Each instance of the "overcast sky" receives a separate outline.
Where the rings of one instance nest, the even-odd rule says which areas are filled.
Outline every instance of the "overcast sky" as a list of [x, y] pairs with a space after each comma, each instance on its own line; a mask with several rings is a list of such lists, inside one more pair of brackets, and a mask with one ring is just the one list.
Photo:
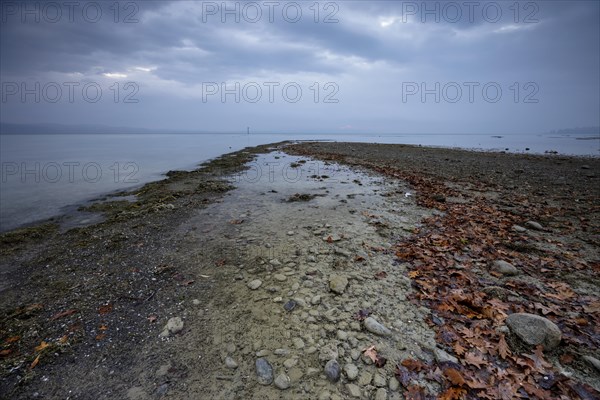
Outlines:
[[248, 125], [256, 132], [457, 133], [512, 133], [543, 132], [555, 129], [600, 125], [600, 6], [598, 1], [558, 1], [512, 2], [419, 2], [389, 1], [209, 2], [176, 0], [121, 2], [117, 10], [113, 1], [63, 3], [2, 1], [0, 43], [2, 123], [98, 124], [170, 130], [244, 131]]

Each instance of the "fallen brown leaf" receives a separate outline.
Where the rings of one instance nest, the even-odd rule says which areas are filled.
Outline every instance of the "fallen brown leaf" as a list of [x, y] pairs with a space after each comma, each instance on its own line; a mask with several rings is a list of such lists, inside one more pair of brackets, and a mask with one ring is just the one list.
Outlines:
[[478, 367], [476, 368], [481, 368], [482, 365], [486, 365], [488, 363], [486, 359], [484, 357], [473, 352], [466, 352], [464, 356], [465, 361], [469, 364]]
[[35, 368], [38, 364], [40, 359], [40, 355], [38, 355], [32, 363], [31, 362], [30, 369], [31, 369]]
[[100, 315], [104, 315], [109, 313], [112, 312], [113, 308], [113, 304], [112, 303], [108, 303], [108, 304], [100, 306], [98, 310], [98, 311]]
[[37, 352], [40, 352], [44, 350], [45, 349], [50, 346], [47, 342], [43, 341], [35, 348], [36, 353]]
[[78, 310], [74, 309], [70, 309], [65, 311], [64, 311], [56, 314], [51, 317], [51, 320], [56, 320], [70, 315], [74, 314], [78, 312]]
[[405, 396], [406, 400], [425, 400], [426, 396], [423, 388], [417, 385], [409, 385], [408, 390], [405, 394]]
[[2, 358], [9, 356], [12, 352], [12, 350], [10, 349], [3, 349], [5, 350], [0, 350], [0, 357], [4, 357]]
[[439, 395], [438, 399], [443, 400], [453, 400], [464, 399], [466, 395], [467, 391], [465, 389], [461, 388], [453, 387], [451, 387]]
[[501, 334], [500, 337], [498, 344], [498, 351], [502, 359], [506, 359], [507, 355], [511, 353], [506, 342], [504, 334]]
[[427, 367], [426, 366], [422, 361], [413, 359], [406, 359], [401, 362], [401, 365], [407, 368], [408, 370], [418, 372], [419, 372]]
[[22, 338], [19, 336], [14, 336], [6, 339], [5, 342], [7, 344], [13, 343], [18, 341]]
[[524, 357], [528, 358], [534, 362], [535, 369], [543, 373], [547, 367], [551, 369], [552, 365], [544, 359], [543, 349], [543, 345], [538, 345], [534, 351], [534, 353], [530, 355], [525, 354]]
[[374, 364], [377, 368], [381, 368], [384, 367], [387, 362], [386, 358], [378, 354], [375, 348], [375, 346], [371, 346], [363, 350], [364, 355], [368, 357], [372, 360]]
[[464, 386], [466, 382], [465, 381], [463, 377], [459, 371], [453, 368], [448, 368], [443, 371], [443, 372], [447, 379], [455, 386]]
[[377, 357], [377, 353], [374, 345], [367, 348], [363, 349], [363, 354], [368, 357], [369, 357], [374, 363]]

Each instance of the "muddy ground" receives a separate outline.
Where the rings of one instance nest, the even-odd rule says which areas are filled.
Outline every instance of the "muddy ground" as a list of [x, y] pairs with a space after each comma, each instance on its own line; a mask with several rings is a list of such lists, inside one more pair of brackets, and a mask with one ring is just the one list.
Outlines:
[[[402, 146], [347, 143], [309, 143], [262, 146], [226, 155], [190, 172], [170, 172], [167, 179], [135, 190], [136, 201], [130, 202], [131, 193], [118, 193], [123, 200], [100, 201], [81, 211], [105, 215], [104, 223], [74, 228], [65, 218], [1, 235], [0, 263], [0, 398], [144, 399], [169, 398], [277, 399], [282, 398], [338, 399], [351, 398], [401, 399], [419, 396], [486, 397], [492, 393], [469, 383], [489, 377], [502, 369], [509, 378], [528, 380], [523, 385], [506, 389], [501, 395], [535, 398], [583, 397], [599, 389], [600, 374], [587, 357], [599, 358], [599, 212], [600, 160], [555, 156], [530, 156]], [[546, 316], [564, 331], [560, 348], [545, 353], [545, 359], [532, 366], [510, 367], [534, 352], [506, 332], [510, 355], [499, 360], [490, 346], [477, 369], [457, 353], [457, 345], [478, 347], [462, 337], [444, 340], [460, 326], [471, 329], [486, 321], [485, 313], [471, 308], [467, 321], [463, 309], [448, 310], [440, 289], [463, 283], [460, 278], [444, 282], [444, 272], [456, 269], [471, 282], [464, 293], [511, 313], [525, 311]], [[475, 238], [462, 235], [461, 253], [451, 253], [461, 266], [447, 264], [443, 257], [425, 260], [424, 254], [435, 256], [443, 245], [422, 241], [436, 234], [452, 238], [461, 222], [457, 215], [470, 217]], [[497, 257], [511, 262], [521, 271], [517, 277], [498, 276], [487, 265]], [[476, 332], [490, 343], [498, 339], [505, 329], [502, 318], [490, 322], [495, 330]], [[542, 225], [542, 230], [513, 231], [531, 219]], [[558, 287], [558, 296], [545, 297]], [[464, 382], [449, 373], [455, 369]], [[490, 236], [493, 242], [475, 243]]]

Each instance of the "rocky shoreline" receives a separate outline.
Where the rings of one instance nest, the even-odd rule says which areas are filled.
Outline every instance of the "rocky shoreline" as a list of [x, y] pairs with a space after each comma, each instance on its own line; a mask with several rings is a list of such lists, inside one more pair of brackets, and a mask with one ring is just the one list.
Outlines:
[[553, 156], [530, 156], [404, 146], [345, 143], [283, 143], [242, 150], [209, 162], [197, 171], [168, 173], [169, 179], [146, 185], [135, 192], [137, 201], [113, 201], [94, 204], [87, 211], [105, 213], [105, 222], [63, 232], [53, 222], [1, 235], [1, 371], [0, 396], [14, 398], [240, 398], [396, 399], [407, 398], [515, 398], [597, 397], [600, 332], [599, 268], [600, 216], [598, 188], [600, 160]]

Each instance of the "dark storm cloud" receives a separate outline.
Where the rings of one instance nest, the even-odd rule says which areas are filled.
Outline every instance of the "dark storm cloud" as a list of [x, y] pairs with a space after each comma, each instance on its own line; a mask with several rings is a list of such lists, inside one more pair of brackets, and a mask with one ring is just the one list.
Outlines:
[[[115, 15], [114, 2], [80, 2], [71, 22], [63, 6], [63, 17], [59, 22], [35, 21], [31, 14], [23, 15], [22, 9], [31, 10], [43, 2], [3, 2], [0, 41], [2, 80], [29, 80], [119, 78], [136, 80], [146, 93], [145, 111], [162, 103], [173, 104], [173, 96], [183, 101], [177, 121], [183, 125], [197, 123], [197, 116], [186, 118], [186, 99], [198, 99], [198, 86], [205, 82], [253, 79], [272, 80], [282, 79], [334, 81], [340, 85], [340, 106], [307, 109], [298, 104], [284, 109], [294, 117], [310, 112], [322, 120], [334, 119], [337, 125], [351, 124], [352, 117], [364, 127], [369, 119], [394, 130], [393, 120], [403, 121], [407, 118], [426, 120], [433, 113], [440, 118], [451, 114], [444, 105], [398, 104], [402, 82], [493, 81], [508, 85], [512, 82], [537, 82], [540, 87], [541, 104], [536, 108], [519, 108], [523, 126], [544, 128], [546, 124], [569, 124], [579, 118], [582, 124], [598, 124], [598, 113], [580, 110], [598, 106], [599, 32], [600, 3], [587, 1], [557, 1], [515, 2], [474, 2], [471, 9], [462, 2], [349, 1], [345, 2], [320, 2], [317, 24], [311, 2], [301, 2], [302, 18], [295, 23], [281, 12], [287, 2], [279, 2], [272, 22], [264, 2], [256, 2], [264, 12], [258, 23], [247, 22], [242, 14], [238, 24], [230, 14], [221, 22], [222, 2], [165, 1], [119, 2], [119, 14]], [[479, 115], [481, 119], [503, 117], [506, 130], [515, 121], [507, 116], [514, 109], [498, 104], [453, 105], [454, 114]], [[94, 23], [83, 17], [81, 10], [89, 3], [101, 4], [103, 17]], [[6, 104], [5, 108], [14, 107], [14, 118], [33, 113], [28, 104]], [[123, 112], [121, 124], [135, 125], [144, 121], [140, 114]], [[268, 115], [280, 104], [262, 106], [245, 106], [259, 115]], [[40, 115], [66, 116], [68, 109], [53, 104], [51, 113], [46, 108]], [[228, 105], [210, 110], [213, 116], [226, 115]], [[228, 2], [228, 7], [246, 7], [249, 2]], [[189, 105], [189, 113], [196, 113], [200, 108]], [[452, 130], [459, 131], [467, 126], [456, 125]], [[323, 23], [328, 14], [334, 23]], [[357, 106], [363, 111], [359, 117], [354, 111]], [[125, 23], [126, 16], [138, 22]], [[539, 118], [544, 113], [552, 116], [548, 119]], [[218, 9], [216, 15], [205, 11]], [[16, 11], [5, 4], [17, 5]]]

